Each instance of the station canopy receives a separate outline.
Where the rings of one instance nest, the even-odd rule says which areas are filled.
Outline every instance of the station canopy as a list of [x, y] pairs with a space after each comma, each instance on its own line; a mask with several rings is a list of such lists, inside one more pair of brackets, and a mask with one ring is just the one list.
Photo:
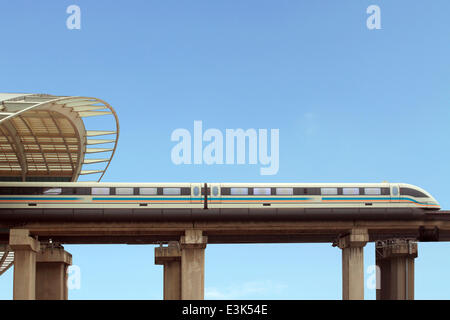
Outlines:
[[90, 97], [66, 96], [57, 96], [45, 94], [30, 94], [0, 93], [0, 181], [77, 181], [80, 176], [87, 175], [89, 181], [100, 181], [109, 165], [116, 149], [119, 132], [118, 118], [113, 108], [103, 100]]
[[13, 265], [14, 261], [14, 252], [10, 250], [9, 246], [0, 244], [0, 276], [4, 273]]

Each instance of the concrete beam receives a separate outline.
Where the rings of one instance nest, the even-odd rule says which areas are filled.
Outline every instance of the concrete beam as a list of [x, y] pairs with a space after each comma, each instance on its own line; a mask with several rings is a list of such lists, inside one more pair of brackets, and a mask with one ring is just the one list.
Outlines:
[[166, 247], [155, 247], [155, 264], [164, 265], [164, 281], [163, 285], [164, 289], [164, 300], [181, 300], [181, 250], [178, 242], [169, 242], [169, 245]]
[[56, 248], [48, 247], [43, 247], [36, 257], [36, 300], [68, 300], [68, 287], [67, 283], [68, 277], [68, 268], [72, 263], [72, 255], [66, 251], [61, 247]]
[[364, 300], [364, 247], [369, 240], [369, 237], [367, 229], [352, 229], [350, 233], [339, 238], [337, 244], [340, 249], [342, 249], [342, 296], [344, 300]]
[[380, 288], [377, 288], [377, 292], [376, 296], [377, 300], [414, 300], [414, 260], [418, 255], [418, 249], [417, 244], [414, 240], [404, 239], [391, 239], [393, 240], [379, 241], [376, 244], [376, 263], [380, 270], [378, 274], [381, 278], [378, 282], [380, 283]]
[[[124, 221], [94, 222], [67, 221], [61, 222], [27, 222], [23, 220], [22, 228], [29, 229], [32, 234], [39, 236], [39, 240], [51, 238], [55, 241], [68, 244], [99, 243], [144, 243], [153, 244], [157, 241], [179, 241], [186, 229], [196, 229], [201, 230], [208, 235], [208, 243], [284, 243], [288, 242], [297, 243], [308, 243], [315, 242], [328, 243], [334, 241], [338, 235], [347, 233], [356, 225], [361, 228], [367, 228], [370, 232], [370, 241], [389, 239], [395, 237], [414, 238], [418, 237], [420, 228], [432, 229], [439, 227], [439, 241], [450, 241], [450, 216], [443, 213], [436, 214], [428, 213], [426, 219], [397, 220], [385, 219], [360, 220], [356, 219], [324, 220], [310, 218], [309, 220], [295, 221], [290, 220], [282, 221], [244, 221], [240, 220], [208, 221], [197, 220], [181, 221], [148, 221], [136, 222]], [[2, 217], [11, 217], [15, 215], [10, 209], [1, 211], [0, 229], [9, 227], [10, 223]], [[112, 220], [116, 213], [110, 209], [106, 209]], [[57, 208], [53, 211], [47, 209], [50, 214], [60, 214]], [[75, 215], [82, 215], [83, 211], [75, 209]], [[31, 217], [35, 209], [21, 210], [29, 212]], [[190, 216], [195, 210], [187, 209]], [[104, 214], [102, 210], [95, 211], [100, 215]], [[207, 210], [200, 209], [205, 215]], [[118, 210], [123, 214], [128, 211]], [[92, 212], [85, 214], [90, 216]]]
[[180, 243], [182, 249], [181, 252], [181, 299], [186, 300], [204, 300], [204, 272], [205, 250], [207, 242], [207, 237], [203, 235], [202, 230], [192, 229], [185, 230], [185, 235], [181, 236]]
[[36, 280], [36, 254], [40, 249], [40, 245], [38, 241], [29, 236], [29, 231], [25, 229], [10, 229], [9, 245], [14, 252], [14, 263], [13, 298], [15, 300], [35, 300]]

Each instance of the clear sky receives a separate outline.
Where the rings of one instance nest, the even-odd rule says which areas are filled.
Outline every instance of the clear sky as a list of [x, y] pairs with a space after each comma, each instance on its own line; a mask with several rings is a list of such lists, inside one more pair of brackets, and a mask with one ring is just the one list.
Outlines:
[[[121, 131], [117, 152], [103, 181], [134, 182], [192, 181], [265, 182], [403, 182], [418, 185], [433, 194], [445, 210], [449, 209], [450, 151], [450, 42], [449, 1], [320, 0], [312, 1], [284, 0], [98, 1], [11, 1], [1, 0], [0, 5], [0, 92], [17, 92], [91, 96], [108, 101], [118, 113]], [[206, 298], [243, 299], [341, 299], [341, 251], [330, 244], [259, 244], [255, 245], [208, 245], [206, 252], [205, 278]], [[70, 299], [162, 299], [162, 266], [154, 265], [154, 245], [67, 245], [66, 249], [73, 254], [73, 262], [81, 270], [81, 288], [69, 292]], [[202, 120], [204, 128], [280, 129], [279, 172], [275, 175], [261, 176], [258, 165], [174, 165], [171, 160], [171, 133], [178, 128], [193, 130], [194, 120]], [[450, 247], [448, 243], [421, 243], [416, 261], [416, 299], [450, 299]], [[67, 7], [74, 4], [81, 8], [81, 30], [66, 28]], [[366, 25], [368, 6], [374, 4], [381, 8], [381, 29], [369, 30]], [[13, 269], [0, 278], [0, 299], [11, 299]], [[365, 267], [374, 264], [374, 243], [365, 248]], [[374, 300], [375, 290], [366, 287], [366, 298]]]

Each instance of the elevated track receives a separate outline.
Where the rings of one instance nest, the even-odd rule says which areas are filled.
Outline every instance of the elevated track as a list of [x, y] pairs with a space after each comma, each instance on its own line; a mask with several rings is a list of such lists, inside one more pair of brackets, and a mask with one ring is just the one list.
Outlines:
[[51, 241], [63, 244], [99, 244], [103, 243], [128, 244], [153, 244], [179, 240], [187, 229], [201, 229], [210, 244], [245, 243], [332, 243], [355, 228], [368, 229], [369, 241], [375, 241], [393, 238], [407, 238], [422, 241], [450, 241], [450, 211], [433, 211], [418, 209], [364, 209], [218, 209], [214, 210], [190, 209], [169, 210], [135, 209], [124, 210], [114, 209], [32, 209], [0, 210], [0, 243], [8, 243], [9, 229], [26, 229], [30, 231], [30, 235], [36, 237], [41, 241]]

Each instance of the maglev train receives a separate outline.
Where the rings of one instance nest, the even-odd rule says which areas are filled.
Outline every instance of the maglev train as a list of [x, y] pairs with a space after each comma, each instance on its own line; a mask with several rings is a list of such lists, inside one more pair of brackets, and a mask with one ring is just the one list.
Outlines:
[[439, 203], [426, 191], [416, 186], [403, 183], [143, 183], [35, 182], [0, 182], [0, 208], [71, 208], [153, 208], [157, 209], [166, 208], [265, 208], [269, 207], [274, 208], [398, 208], [411, 207], [437, 210], [441, 209]]

